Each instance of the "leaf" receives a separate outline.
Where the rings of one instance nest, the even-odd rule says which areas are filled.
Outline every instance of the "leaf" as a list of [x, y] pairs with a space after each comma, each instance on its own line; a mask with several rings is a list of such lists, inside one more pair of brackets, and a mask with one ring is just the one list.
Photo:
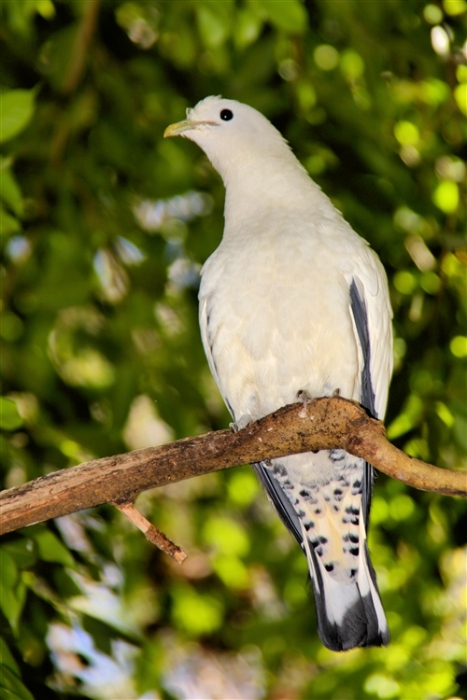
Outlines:
[[459, 203], [459, 192], [457, 184], [455, 182], [447, 181], [443, 181], [438, 185], [433, 194], [433, 202], [438, 208], [446, 214], [451, 214], [456, 211]]
[[19, 573], [16, 564], [11, 556], [2, 548], [0, 553], [1, 565], [1, 583], [5, 585], [8, 588], [13, 588], [16, 584], [19, 578]]
[[[0, 653], [1, 665], [4, 667], [8, 667], [13, 673], [18, 674], [19, 670], [18, 666], [9, 648], [4, 639], [0, 636]], [[0, 684], [2, 677], [0, 672]]]
[[54, 33], [49, 35], [49, 39], [45, 50], [47, 58], [47, 69], [43, 71], [46, 78], [51, 84], [55, 90], [63, 92], [66, 86], [66, 81], [70, 74], [70, 67], [75, 59], [75, 55], [72, 49], [76, 44], [79, 22], [74, 22]]
[[36, 556], [34, 550], [34, 542], [29, 538], [24, 538], [4, 544], [0, 551], [0, 557], [2, 556], [1, 552], [7, 552], [13, 559], [18, 568], [22, 569], [32, 567], [36, 561]]
[[297, 0], [262, 0], [261, 6], [267, 13], [270, 21], [278, 28], [290, 33], [303, 34], [307, 27], [307, 13], [303, 5]]
[[218, 48], [224, 43], [229, 33], [229, 26], [225, 18], [214, 12], [211, 8], [204, 5], [197, 5], [197, 17], [200, 35], [205, 46], [209, 48]]
[[238, 523], [231, 519], [226, 517], [213, 517], [206, 520], [203, 527], [203, 536], [206, 542], [220, 552], [226, 554], [241, 556], [246, 555], [249, 549], [249, 540], [244, 530]]
[[[21, 700], [21, 696], [16, 693], [9, 690], [8, 690], [0, 685], [0, 689], [2, 690], [2, 698], [5, 700]], [[2, 672], [1, 665], [0, 667], [0, 672]]]
[[35, 98], [36, 90], [22, 90], [18, 89], [3, 93], [0, 97], [1, 102], [0, 119], [0, 142], [2, 143], [12, 138], [22, 131], [28, 124], [33, 116], [35, 105]]
[[13, 175], [9, 169], [2, 169], [0, 176], [0, 196], [8, 207], [19, 217], [22, 215], [23, 207], [23, 201], [21, 191]]
[[2, 700], [35, 700], [31, 694], [23, 684], [15, 673], [7, 666], [1, 663], [0, 668], [0, 688]]
[[196, 636], [202, 634], [212, 633], [221, 627], [223, 619], [223, 613], [222, 604], [212, 596], [208, 595], [200, 595], [194, 590], [187, 587], [178, 587], [173, 593], [173, 603], [172, 614], [174, 622], [181, 628], [185, 630], [188, 634]]
[[19, 578], [19, 572], [13, 559], [7, 552], [2, 550], [1, 555], [0, 599], [0, 608], [8, 621], [13, 631], [16, 633], [20, 614], [23, 608], [26, 596], [26, 588], [23, 582]]
[[19, 222], [16, 218], [12, 216], [8, 213], [0, 206], [0, 235], [6, 236], [17, 232], [21, 230], [21, 226]]
[[32, 537], [38, 546], [40, 558], [45, 561], [59, 563], [70, 567], [75, 568], [75, 561], [70, 553], [56, 536], [51, 531], [44, 529], [32, 534]]
[[467, 116], [467, 83], [463, 82], [456, 86], [454, 90], [454, 96], [459, 109], [463, 114]]
[[19, 414], [16, 402], [11, 399], [4, 397], [0, 397], [0, 428], [7, 430], [15, 430], [23, 424], [23, 420]]
[[262, 22], [258, 14], [247, 8], [239, 10], [236, 16], [236, 22], [233, 34], [235, 43], [238, 48], [243, 49], [254, 42], [258, 38], [261, 28]]

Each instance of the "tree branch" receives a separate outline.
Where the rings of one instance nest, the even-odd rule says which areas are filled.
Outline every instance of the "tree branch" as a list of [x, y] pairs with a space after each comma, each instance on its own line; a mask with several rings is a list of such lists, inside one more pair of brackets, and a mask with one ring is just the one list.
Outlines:
[[152, 525], [136, 508], [133, 503], [126, 503], [122, 504], [114, 503], [115, 507], [119, 510], [145, 535], [146, 539], [163, 551], [171, 556], [176, 562], [181, 564], [187, 557], [186, 553], [169, 539], [166, 535]]
[[7, 490], [0, 494], [0, 535], [29, 525], [106, 503], [123, 504], [132, 503], [140, 492], [199, 475], [239, 465], [302, 452], [341, 448], [366, 460], [379, 470], [418, 489], [451, 495], [467, 497], [467, 473], [435, 467], [406, 455], [387, 441], [382, 423], [369, 417], [358, 404], [338, 397], [332, 397], [286, 406], [236, 433], [226, 430], [213, 432], [194, 438], [188, 438], [168, 444], [95, 460], [67, 469], [52, 473], [21, 486]]
[[76, 89], [81, 79], [86, 63], [90, 46], [97, 23], [100, 0], [88, 0], [83, 10], [81, 21], [71, 51], [71, 58], [69, 63], [68, 70], [62, 89], [65, 94], [72, 94]]

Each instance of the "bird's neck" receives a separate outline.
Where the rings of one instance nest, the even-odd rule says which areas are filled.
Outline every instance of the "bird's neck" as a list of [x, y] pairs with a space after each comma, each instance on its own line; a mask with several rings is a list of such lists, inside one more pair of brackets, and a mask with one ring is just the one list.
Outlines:
[[286, 210], [294, 212], [305, 207], [310, 208], [322, 206], [322, 200], [327, 199], [319, 187], [310, 178], [299, 162], [293, 156], [289, 159], [270, 159], [260, 162], [242, 163], [241, 167], [233, 167], [221, 173], [226, 189], [225, 212], [226, 229], [224, 236], [234, 235], [244, 225], [267, 216], [269, 220], [277, 212], [282, 214]]

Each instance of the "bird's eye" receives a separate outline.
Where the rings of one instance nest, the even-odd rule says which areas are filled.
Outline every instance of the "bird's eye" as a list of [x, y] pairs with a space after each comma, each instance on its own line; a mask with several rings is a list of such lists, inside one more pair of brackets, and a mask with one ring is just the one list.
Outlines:
[[220, 113], [220, 118], [224, 121], [229, 121], [233, 119], [233, 112], [229, 109], [223, 109]]

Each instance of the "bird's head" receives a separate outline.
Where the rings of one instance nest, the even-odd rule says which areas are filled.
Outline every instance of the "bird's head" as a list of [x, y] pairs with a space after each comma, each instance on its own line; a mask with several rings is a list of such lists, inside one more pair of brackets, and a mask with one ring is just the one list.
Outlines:
[[294, 158], [286, 142], [278, 130], [259, 112], [246, 104], [216, 96], [210, 96], [201, 101], [193, 108], [187, 110], [187, 118], [183, 121], [170, 125], [164, 132], [164, 137], [180, 136], [190, 139], [199, 145], [225, 180], [229, 171], [254, 165], [254, 162], [265, 163], [271, 156], [277, 158]]

